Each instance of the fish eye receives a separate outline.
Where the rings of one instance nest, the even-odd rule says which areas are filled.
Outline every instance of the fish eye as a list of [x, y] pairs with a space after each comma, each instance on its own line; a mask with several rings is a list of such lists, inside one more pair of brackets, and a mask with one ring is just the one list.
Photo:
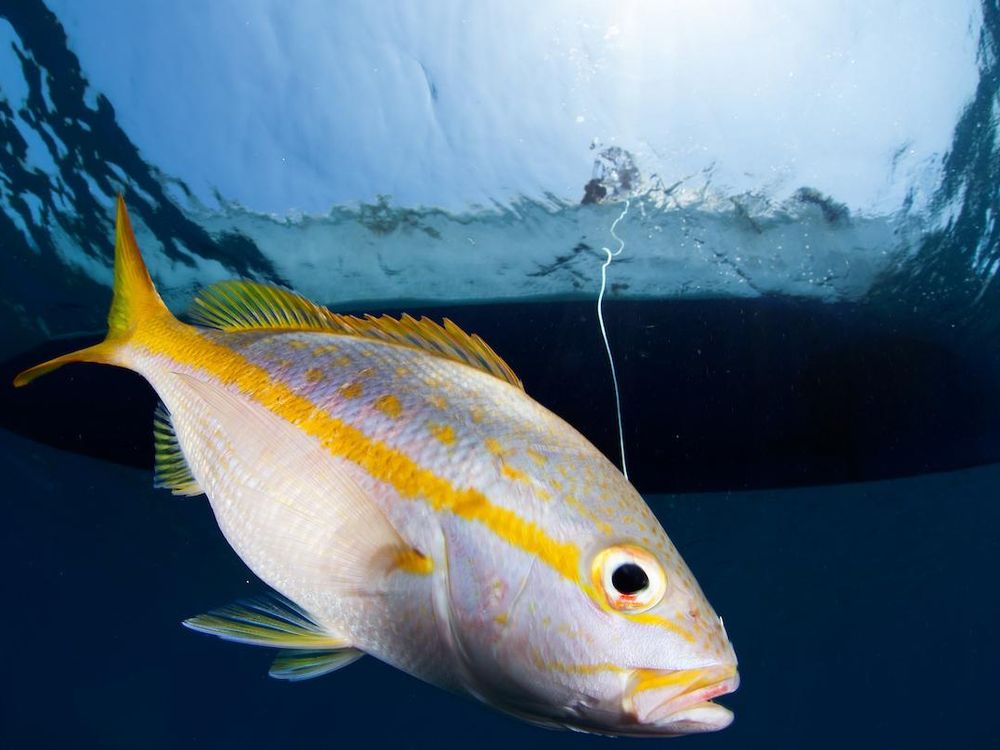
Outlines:
[[638, 593], [647, 588], [649, 583], [648, 577], [642, 567], [634, 563], [629, 562], [619, 565], [612, 574], [611, 581], [614, 588], [620, 593], [626, 595], [633, 595]]
[[611, 608], [618, 611], [636, 613], [647, 610], [659, 603], [666, 591], [666, 577], [663, 568], [653, 555], [641, 548], [633, 545], [616, 545], [600, 551], [594, 559], [592, 566], [593, 583], [604, 596]]

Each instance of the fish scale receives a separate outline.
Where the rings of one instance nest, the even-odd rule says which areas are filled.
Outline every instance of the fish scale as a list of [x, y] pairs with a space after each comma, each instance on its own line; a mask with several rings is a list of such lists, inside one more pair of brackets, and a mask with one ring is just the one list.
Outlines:
[[[579, 469], [584, 446], [576, 434], [559, 432], [555, 417], [538, 407], [528, 410], [518, 427], [492, 416], [507, 413], [508, 386], [461, 365], [445, 362], [416, 350], [332, 334], [312, 333], [256, 337], [244, 347], [238, 334], [214, 333], [213, 340], [236, 339], [226, 343], [259, 367], [278, 361], [286, 362], [277, 373], [283, 382], [331, 415], [355, 425], [369, 437], [408, 454], [422, 465], [431, 466], [457, 484], [470, 486], [496, 497], [497, 504], [517, 510], [530, 519], [542, 518], [546, 509], [537, 489], [549, 489], [568, 457]], [[580, 524], [591, 524], [603, 496], [610, 495], [610, 488], [590, 484], [590, 492], [567, 471], [561, 484], [570, 492], [583, 498], [580, 503], [590, 515], [580, 514]], [[392, 418], [373, 405], [388, 394], [400, 401], [401, 416]], [[433, 424], [453, 427], [456, 437], [453, 444], [430, 438]], [[526, 445], [551, 457], [539, 468], [523, 450], [503, 446]], [[343, 385], [359, 383], [362, 391], [349, 398], [343, 396]], [[306, 374], [315, 368], [324, 372], [322, 380], [312, 381]], [[443, 397], [448, 405], [443, 409], [430, 400], [435, 394]], [[477, 410], [488, 416], [475, 423], [471, 415]], [[332, 346], [337, 350], [316, 355], [314, 350]], [[517, 474], [505, 475], [499, 467], [510, 466]], [[406, 369], [406, 375], [395, 374], [400, 366]], [[445, 384], [430, 388], [425, 381]], [[599, 454], [588, 458], [604, 461]], [[506, 499], [517, 496], [516, 504]], [[488, 440], [498, 447], [493, 451]]]

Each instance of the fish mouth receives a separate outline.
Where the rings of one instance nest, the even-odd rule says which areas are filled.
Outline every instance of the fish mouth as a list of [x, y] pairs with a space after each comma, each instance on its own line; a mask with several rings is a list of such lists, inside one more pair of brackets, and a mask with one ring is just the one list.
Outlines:
[[719, 664], [684, 670], [655, 670], [641, 669], [633, 671], [623, 700], [623, 710], [644, 733], [667, 735], [718, 731], [728, 726], [733, 721], [733, 714], [729, 709], [712, 702], [712, 699], [735, 691], [740, 683], [736, 664]]

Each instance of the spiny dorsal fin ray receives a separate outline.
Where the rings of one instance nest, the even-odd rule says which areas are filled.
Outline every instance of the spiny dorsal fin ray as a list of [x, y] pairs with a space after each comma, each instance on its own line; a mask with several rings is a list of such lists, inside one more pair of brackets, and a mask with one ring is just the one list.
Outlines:
[[303, 610], [290, 601], [276, 595], [239, 601], [183, 621], [184, 625], [190, 629], [238, 643], [299, 651], [338, 650], [349, 648], [350, 644], [345, 639], [330, 633], [311, 619]]
[[441, 325], [423, 316], [419, 320], [404, 314], [399, 320], [386, 315], [360, 317], [337, 314], [293, 292], [274, 286], [246, 280], [233, 280], [216, 283], [200, 291], [195, 298], [190, 315], [195, 323], [231, 332], [251, 330], [274, 329], [305, 331], [323, 331], [372, 339], [414, 347], [441, 357], [466, 364], [488, 373], [523, 390], [522, 383], [512, 370], [478, 335], [468, 334], [446, 317]]
[[202, 494], [203, 491], [192, 474], [178, 442], [170, 414], [161, 401], [158, 405], [154, 414], [154, 448], [155, 454], [154, 463], [155, 471], [154, 486], [168, 488], [176, 495], [193, 496]]
[[281, 651], [275, 659], [269, 671], [270, 677], [291, 681], [301, 681], [318, 677], [340, 669], [352, 663], [362, 657], [365, 653], [353, 648], [345, 648], [331, 651], [301, 651], [287, 650]]

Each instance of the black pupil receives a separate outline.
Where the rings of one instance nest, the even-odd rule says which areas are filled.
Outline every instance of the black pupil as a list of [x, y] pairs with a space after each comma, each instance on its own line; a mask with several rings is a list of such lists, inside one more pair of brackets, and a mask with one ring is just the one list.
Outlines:
[[640, 566], [633, 563], [624, 563], [615, 569], [612, 575], [611, 581], [613, 586], [619, 593], [627, 595], [638, 593], [647, 587], [649, 583], [648, 576]]

